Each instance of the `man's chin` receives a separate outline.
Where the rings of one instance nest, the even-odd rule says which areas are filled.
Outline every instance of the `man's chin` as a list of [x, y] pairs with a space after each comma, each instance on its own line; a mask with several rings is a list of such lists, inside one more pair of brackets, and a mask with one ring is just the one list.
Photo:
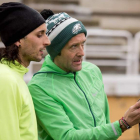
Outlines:
[[38, 59], [33, 59], [30, 61], [39, 62], [43, 59], [41, 58], [36, 58]]
[[76, 72], [81, 70], [83, 68], [81, 67], [79, 68], [73, 69], [73, 72]]

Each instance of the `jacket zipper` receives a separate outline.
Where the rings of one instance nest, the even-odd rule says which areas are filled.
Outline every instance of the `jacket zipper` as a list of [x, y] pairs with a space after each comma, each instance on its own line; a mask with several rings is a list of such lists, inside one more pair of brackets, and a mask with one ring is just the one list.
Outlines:
[[[74, 80], [77, 85], [79, 88], [83, 93], [85, 97], [89, 107], [91, 113], [94, 120], [94, 124], [96, 128], [96, 121], [94, 115], [92, 111], [88, 100], [85, 93], [78, 84], [76, 80], [76, 73], [74, 71]], [[45, 73], [54, 73], [61, 74], [61, 73], [49, 71], [47, 72], [48, 71], [44, 72], [38, 72], [33, 75], [34, 77], [36, 74]], [[67, 73], [65, 74], [63, 75], [65, 75], [69, 74]]]
[[94, 124], [96, 128], [96, 121], [93, 113], [91, 109], [91, 107], [87, 98], [86, 94], [85, 93], [78, 84], [76, 80], [76, 73], [74, 73], [74, 80], [77, 85], [79, 88], [83, 93], [85, 97], [89, 107], [91, 113], [94, 120]]

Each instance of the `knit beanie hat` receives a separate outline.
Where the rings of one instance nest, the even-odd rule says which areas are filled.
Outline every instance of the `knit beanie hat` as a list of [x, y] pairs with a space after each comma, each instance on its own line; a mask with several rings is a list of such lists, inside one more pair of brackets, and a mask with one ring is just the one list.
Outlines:
[[[60, 53], [63, 48], [71, 38], [77, 35], [77, 34], [84, 33], [86, 37], [87, 32], [84, 26], [81, 21], [76, 20], [78, 19], [73, 18], [66, 13], [62, 12], [62, 13], [55, 14], [48, 17], [46, 21], [47, 30], [46, 34], [47, 34], [51, 42], [51, 44], [46, 48], [48, 53], [50, 54], [52, 60]], [[42, 15], [44, 18], [46, 17], [42, 14]]]
[[45, 21], [43, 17], [42, 17], [40, 13], [25, 5], [21, 3], [15, 2], [10, 2], [8, 3], [4, 3], [1, 5], [0, 6], [0, 36], [3, 43], [7, 46], [11, 45], [20, 39], [24, 37], [34, 30], [35, 29], [44, 23], [45, 23]]

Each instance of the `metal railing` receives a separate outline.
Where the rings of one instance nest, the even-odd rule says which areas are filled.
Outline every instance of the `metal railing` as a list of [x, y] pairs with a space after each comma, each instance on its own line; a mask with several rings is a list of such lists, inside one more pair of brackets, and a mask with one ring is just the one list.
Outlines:
[[[133, 67], [137, 67], [138, 63], [136, 63], [135, 59], [137, 59], [134, 55], [136, 52], [133, 51], [136, 50], [135, 46], [133, 46], [133, 38], [131, 33], [127, 31], [121, 30], [111, 30], [93, 29], [87, 29], [87, 38], [85, 50], [85, 55], [84, 59], [87, 61], [91, 62], [99, 66], [105, 66], [103, 67], [112, 66], [117, 66], [121, 67], [122, 66], [126, 68], [126, 74], [130, 75], [131, 74], [136, 74], [139, 72]], [[106, 38], [110, 38], [110, 40], [114, 40], [114, 43], [113, 41], [111, 42], [107, 41], [111, 44], [105, 44], [107, 43], [104, 39], [101, 44], [100, 42], [102, 41], [100, 40], [94, 44], [94, 40], [96, 40], [96, 37], [103, 38], [103, 37]], [[126, 44], [115, 44], [115, 38], [120, 38], [124, 40], [125, 40]], [[90, 40], [93, 40], [93, 45], [90, 41], [90, 44], [88, 44], [88, 38], [90, 38]], [[97, 57], [96, 58], [96, 59], [93, 58]], [[86, 59], [89, 58], [91, 59]], [[99, 44], [97, 44], [98, 42]]]

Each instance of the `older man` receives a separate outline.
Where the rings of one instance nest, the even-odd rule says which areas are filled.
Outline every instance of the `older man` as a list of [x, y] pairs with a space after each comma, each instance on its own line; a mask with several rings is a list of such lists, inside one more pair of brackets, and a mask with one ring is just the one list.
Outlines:
[[[84, 43], [86, 40], [86, 36], [87, 32], [83, 24], [79, 21], [71, 17], [65, 13], [57, 13], [59, 14], [51, 15], [46, 19], [47, 30], [47, 34], [52, 43], [47, 48], [49, 55], [47, 55], [40, 71], [36, 73], [32, 79], [29, 84], [29, 89], [31, 93], [35, 107], [36, 112], [38, 121], [39, 134], [40, 140], [114, 140], [118, 138], [124, 131], [130, 128], [134, 125], [140, 122], [140, 102], [138, 102], [129, 109], [122, 118], [112, 123], [110, 123], [108, 102], [107, 97], [104, 91], [104, 87], [101, 73], [98, 67], [88, 62], [82, 62], [84, 54]], [[47, 16], [42, 12], [45, 18]]]

